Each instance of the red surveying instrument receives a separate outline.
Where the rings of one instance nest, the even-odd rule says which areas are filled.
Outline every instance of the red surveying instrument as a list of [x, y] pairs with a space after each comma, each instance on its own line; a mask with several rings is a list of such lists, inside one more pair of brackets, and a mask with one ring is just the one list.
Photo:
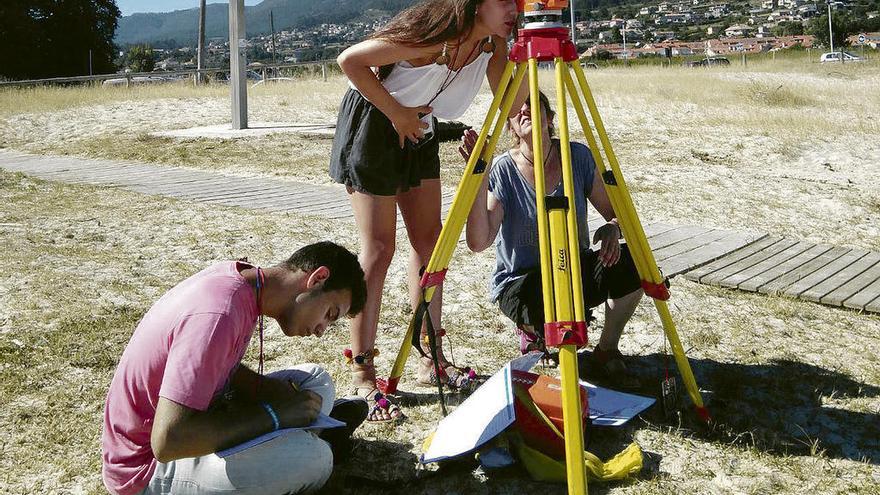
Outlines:
[[[705, 421], [709, 419], [666, 302], [670, 297], [668, 281], [659, 271], [588, 85], [568, 29], [561, 24], [562, 10], [568, 8], [569, 0], [518, 1], [518, 9], [524, 16], [524, 25], [510, 51], [508, 62], [467, 164], [439, 238], [421, 280], [422, 293], [388, 380], [378, 382], [383, 393], [395, 393], [412, 345], [423, 356], [432, 357], [438, 377], [435, 335], [427, 309], [435, 290], [443, 281], [451, 258], [512, 106], [526, 73], [529, 77], [530, 102], [539, 102], [538, 62], [554, 62], [564, 197], [546, 197], [545, 187], [540, 112], [531, 112], [540, 259], [544, 308], [546, 345], [559, 348], [568, 490], [570, 494], [585, 494], [587, 489], [583, 444], [582, 405], [578, 380], [577, 349], [587, 344], [587, 326], [582, 285], [576, 211], [574, 207], [574, 180], [572, 176], [568, 114], [568, 102], [574, 108], [642, 282], [644, 293], [653, 299], [686, 389], [699, 417]], [[423, 322], [427, 328], [428, 353], [422, 348], [420, 336]], [[442, 411], [446, 414], [442, 386], [438, 384]], [[584, 100], [592, 122], [591, 126], [580, 98]]]

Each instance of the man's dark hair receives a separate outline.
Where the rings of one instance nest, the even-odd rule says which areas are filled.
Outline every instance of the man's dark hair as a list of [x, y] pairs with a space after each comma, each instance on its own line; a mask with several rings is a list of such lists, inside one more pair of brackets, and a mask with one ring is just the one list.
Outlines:
[[355, 254], [343, 247], [327, 240], [302, 247], [282, 264], [291, 270], [300, 270], [309, 272], [325, 265], [330, 271], [330, 275], [323, 285], [323, 291], [329, 291], [346, 289], [351, 292], [351, 304], [347, 315], [352, 317], [360, 313], [363, 309], [366, 297], [366, 289], [365, 274]]

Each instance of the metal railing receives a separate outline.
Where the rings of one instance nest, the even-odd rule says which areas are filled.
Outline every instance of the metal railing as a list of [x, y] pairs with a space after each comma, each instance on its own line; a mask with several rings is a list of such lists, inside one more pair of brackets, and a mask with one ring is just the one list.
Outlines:
[[[229, 68], [208, 68], [206, 69], [189, 69], [173, 71], [163, 71], [118, 73], [82, 76], [62, 77], [40, 79], [5, 81], [0, 81], [0, 87], [9, 86], [27, 86], [93, 82], [114, 79], [126, 79], [126, 85], [130, 85], [137, 78], [179, 78], [199, 74], [206, 75], [222, 73], [229, 75]], [[258, 67], [249, 67], [248, 70], [261, 72], [265, 79], [267, 71], [279, 71], [285, 69], [310, 66], [321, 66], [322, 77], [327, 80], [328, 66], [335, 65], [336, 60], [323, 60], [288, 64], [268, 65], [262, 65]]]

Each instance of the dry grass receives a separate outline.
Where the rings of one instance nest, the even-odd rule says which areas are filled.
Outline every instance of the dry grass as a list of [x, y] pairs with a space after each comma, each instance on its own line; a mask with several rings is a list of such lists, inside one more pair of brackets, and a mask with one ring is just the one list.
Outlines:
[[[0, 297], [0, 493], [100, 493], [99, 436], [104, 395], [118, 357], [143, 311], [174, 283], [213, 261], [246, 256], [261, 264], [279, 260], [304, 243], [328, 237], [356, 249], [355, 225], [288, 214], [260, 213], [79, 186], [65, 186], [0, 171], [0, 234], [4, 248]], [[616, 69], [587, 74], [643, 217], [741, 229], [746, 227], [826, 242], [879, 249], [877, 188], [879, 102], [868, 93], [880, 77], [877, 66], [846, 67], [841, 74], [816, 65], [778, 70], [752, 63], [748, 70]], [[651, 413], [624, 430], [594, 431], [590, 448], [605, 456], [635, 438], [649, 455], [644, 475], [627, 483], [591, 487], [592, 493], [876, 493], [880, 477], [880, 317], [797, 301], [707, 287], [680, 280], [675, 282], [672, 312], [718, 424], [707, 431], [687, 416], [670, 423]], [[0, 146], [39, 152], [82, 154], [212, 169], [240, 175], [277, 175], [324, 183], [328, 141], [304, 141], [288, 135], [236, 141], [169, 141], [146, 136], [151, 130], [224, 122], [229, 108], [224, 89], [170, 86], [127, 90], [65, 89], [0, 92]], [[466, 464], [417, 471], [415, 461], [425, 434], [440, 416], [431, 391], [404, 381], [408, 421], [400, 427], [362, 428], [355, 463], [341, 471], [333, 490], [511, 493], [564, 490], [532, 483], [518, 472], [487, 478]], [[493, 255], [459, 252], [453, 261], [445, 294], [446, 321], [457, 359], [489, 372], [517, 353], [510, 326], [484, 298]], [[251, 103], [254, 120], [326, 122], [332, 120], [344, 84], [306, 81], [254, 91]], [[347, 342], [347, 323], [321, 340], [291, 341], [270, 327], [266, 344], [269, 370], [304, 361], [324, 363], [346, 391], [350, 380], [338, 355]], [[402, 236], [388, 279], [378, 341], [380, 368], [387, 372], [409, 317], [404, 280], [406, 241]], [[639, 356], [637, 372], [652, 384], [664, 365], [658, 319], [650, 303], [640, 305], [622, 343], [624, 352]], [[443, 146], [444, 181], [453, 185], [462, 166], [452, 144]], [[485, 92], [465, 118], [475, 124], [489, 99]], [[348, 486], [343, 475], [360, 477]]]

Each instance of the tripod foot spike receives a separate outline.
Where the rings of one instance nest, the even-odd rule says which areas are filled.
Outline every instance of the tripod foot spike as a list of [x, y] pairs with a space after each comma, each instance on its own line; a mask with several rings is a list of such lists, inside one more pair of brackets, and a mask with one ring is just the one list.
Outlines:
[[706, 407], [699, 406], [695, 406], [695, 410], [699, 418], [705, 423], [709, 423], [711, 419], [710, 413]]

